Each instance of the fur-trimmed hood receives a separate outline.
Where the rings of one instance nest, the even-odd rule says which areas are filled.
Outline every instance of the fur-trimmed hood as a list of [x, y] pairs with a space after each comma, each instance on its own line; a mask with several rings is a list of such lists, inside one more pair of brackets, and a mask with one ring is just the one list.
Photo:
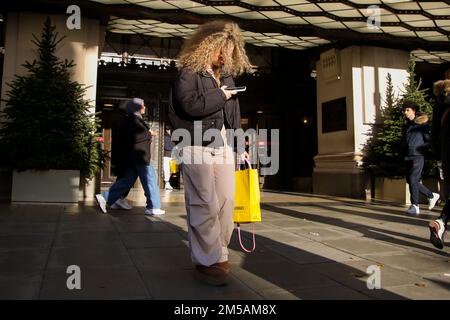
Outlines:
[[440, 80], [434, 83], [433, 92], [435, 96], [439, 96], [442, 95], [446, 96], [450, 94], [450, 80]]
[[423, 113], [423, 114], [416, 115], [415, 119], [414, 117], [414, 122], [417, 124], [422, 125], [420, 124], [425, 124], [427, 123], [429, 119], [428, 115]]

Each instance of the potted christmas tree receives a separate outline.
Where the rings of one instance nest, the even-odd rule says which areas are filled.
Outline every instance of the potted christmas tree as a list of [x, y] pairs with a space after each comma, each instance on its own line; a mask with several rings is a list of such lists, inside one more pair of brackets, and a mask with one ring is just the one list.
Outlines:
[[[409, 100], [415, 101], [419, 107], [419, 112], [427, 114], [431, 120], [432, 114], [432, 104], [426, 100], [427, 96], [425, 92], [427, 90], [420, 89], [421, 83], [415, 80], [415, 62], [411, 60], [408, 64], [408, 81], [400, 97], [395, 96], [391, 77], [388, 73], [385, 105], [381, 113], [381, 119], [372, 125], [367, 142], [364, 149], [364, 154], [362, 168], [371, 178], [371, 184], [372, 196], [378, 199], [391, 201], [405, 204], [409, 203], [409, 191], [405, 176], [406, 176], [404, 155], [402, 151], [403, 142], [402, 129], [404, 118], [402, 107], [404, 101]], [[433, 161], [427, 160], [425, 166], [422, 177], [435, 177], [436, 170]]]
[[59, 37], [49, 17], [44, 24], [43, 31], [40, 39], [33, 35], [34, 39], [33, 43], [37, 46], [37, 59], [30, 63], [26, 61], [23, 65], [28, 72], [24, 75], [16, 75], [12, 82], [8, 84], [9, 90], [7, 94], [6, 105], [1, 118], [0, 138], [6, 162], [13, 170], [12, 201], [73, 202], [78, 202], [80, 178], [82, 183], [94, 176], [103, 163], [103, 155], [96, 131], [98, 124], [94, 114], [90, 112], [91, 105], [84, 98], [86, 87], [72, 80], [70, 70], [74, 65], [73, 61], [61, 60], [55, 53], [57, 47], [65, 37]]

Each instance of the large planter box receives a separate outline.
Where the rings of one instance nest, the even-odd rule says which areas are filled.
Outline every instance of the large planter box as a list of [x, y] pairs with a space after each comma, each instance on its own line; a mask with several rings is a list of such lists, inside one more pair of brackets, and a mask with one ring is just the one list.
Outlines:
[[30, 170], [21, 172], [14, 171], [13, 176], [11, 200], [13, 202], [35, 202], [58, 203], [78, 203], [79, 199], [80, 172], [75, 170], [58, 170], [38, 171]]
[[[407, 184], [406, 179], [376, 178], [375, 183], [375, 198], [378, 200], [383, 200], [407, 205], [411, 204], [410, 199], [409, 185]], [[435, 179], [422, 179], [422, 184], [427, 187], [430, 191], [439, 193], [439, 182]], [[419, 193], [419, 199], [420, 203], [427, 203], [426, 197]]]
[[403, 204], [410, 204], [410, 197], [409, 188], [406, 179], [401, 179], [379, 178], [377, 177], [375, 180], [375, 197], [377, 200], [381, 200]]

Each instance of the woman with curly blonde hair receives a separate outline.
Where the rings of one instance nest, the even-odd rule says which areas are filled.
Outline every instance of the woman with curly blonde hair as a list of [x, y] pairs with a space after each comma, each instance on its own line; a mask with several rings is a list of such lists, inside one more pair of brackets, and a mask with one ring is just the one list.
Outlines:
[[218, 20], [202, 25], [198, 31], [189, 39], [185, 43], [179, 55], [179, 62], [182, 67], [189, 69], [194, 72], [200, 72], [207, 71], [210, 66], [210, 63], [218, 52], [222, 50], [222, 63], [221, 67], [214, 70], [225, 74], [230, 74], [234, 77], [238, 76], [246, 72], [251, 72], [252, 68], [245, 51], [244, 46], [244, 41], [241, 35], [240, 30], [237, 24], [230, 22]]
[[[180, 71], [171, 91], [169, 107], [169, 115], [174, 131], [172, 139], [176, 139], [177, 128], [186, 130], [190, 133], [191, 141], [187, 144], [183, 139], [182, 156], [182, 170], [184, 183], [188, 228], [188, 235], [192, 260], [196, 266], [195, 273], [196, 278], [211, 285], [226, 285], [229, 271], [228, 256], [228, 245], [234, 228], [233, 219], [234, 197], [235, 188], [234, 173], [235, 165], [231, 139], [227, 137], [227, 129], [240, 129], [240, 109], [236, 91], [226, 89], [235, 85], [233, 77], [249, 72], [252, 68], [244, 48], [244, 42], [237, 24], [226, 21], [212, 21], [201, 26], [191, 38], [186, 41], [179, 55]], [[194, 139], [203, 133], [208, 130], [203, 139]], [[244, 152], [240, 158], [248, 158], [248, 154]], [[208, 141], [205, 136], [212, 136]]]

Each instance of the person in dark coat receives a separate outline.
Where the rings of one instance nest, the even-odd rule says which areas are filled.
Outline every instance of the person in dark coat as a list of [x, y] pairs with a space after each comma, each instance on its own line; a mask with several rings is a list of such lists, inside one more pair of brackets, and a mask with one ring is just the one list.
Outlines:
[[[126, 153], [123, 149], [123, 135], [127, 133], [122, 132], [123, 123], [127, 116], [127, 104], [122, 105], [117, 109], [121, 112], [113, 119], [112, 130], [111, 160], [111, 164], [113, 165], [114, 169], [114, 173], [116, 176], [116, 180], [119, 180], [125, 177], [127, 172], [128, 166]], [[115, 203], [111, 205], [111, 209], [130, 210], [133, 208], [126, 199], [130, 190], [127, 190]]]
[[159, 189], [157, 183], [157, 177], [154, 169], [150, 164], [151, 155], [150, 148], [152, 138], [150, 130], [146, 122], [143, 120], [142, 115], [145, 111], [144, 101], [139, 98], [133, 98], [127, 105], [127, 115], [124, 120], [121, 128], [120, 149], [124, 156], [125, 161], [128, 165], [126, 171], [125, 176], [115, 182], [108, 191], [95, 195], [102, 212], [106, 213], [106, 205], [114, 204], [121, 196], [131, 188], [138, 176], [142, 185], [147, 201], [146, 209], [143, 214], [150, 215], [161, 215], [165, 213], [161, 208]]
[[404, 150], [406, 164], [407, 174], [406, 178], [409, 185], [411, 206], [405, 213], [416, 216], [420, 213], [419, 204], [419, 192], [423, 194], [428, 198], [429, 204], [428, 209], [432, 210], [439, 198], [439, 193], [432, 193], [429, 189], [422, 185], [420, 181], [426, 155], [428, 154], [431, 147], [431, 143], [430, 128], [428, 124], [428, 116], [425, 114], [417, 114], [418, 107], [416, 103], [412, 101], [405, 101], [403, 104], [403, 111], [405, 118], [403, 128]]
[[446, 79], [435, 82], [433, 90], [436, 97], [436, 103], [433, 116], [433, 143], [437, 160], [442, 162], [442, 170], [445, 199], [445, 205], [441, 213], [439, 218], [429, 223], [430, 235], [430, 240], [433, 245], [442, 250], [444, 246], [444, 236], [450, 215], [450, 203], [449, 199], [450, 195], [450, 68], [446, 73]]
[[[243, 39], [238, 26], [232, 22], [216, 20], [202, 25], [184, 45], [179, 56], [180, 71], [172, 89], [169, 102], [169, 117], [173, 128], [172, 139], [177, 142], [175, 134], [181, 131], [189, 133], [191, 140], [182, 147], [182, 170], [184, 185], [188, 227], [188, 236], [192, 260], [195, 265], [195, 278], [210, 285], [226, 285], [229, 271], [228, 254], [228, 245], [234, 228], [233, 217], [235, 182], [235, 168], [233, 149], [229, 146], [232, 142], [227, 139], [226, 129], [240, 129], [240, 112], [237, 91], [226, 88], [235, 86], [233, 77], [252, 70], [245, 51]], [[207, 132], [215, 134], [211, 139], [198, 137]], [[248, 154], [242, 153], [242, 158], [248, 158]]]

